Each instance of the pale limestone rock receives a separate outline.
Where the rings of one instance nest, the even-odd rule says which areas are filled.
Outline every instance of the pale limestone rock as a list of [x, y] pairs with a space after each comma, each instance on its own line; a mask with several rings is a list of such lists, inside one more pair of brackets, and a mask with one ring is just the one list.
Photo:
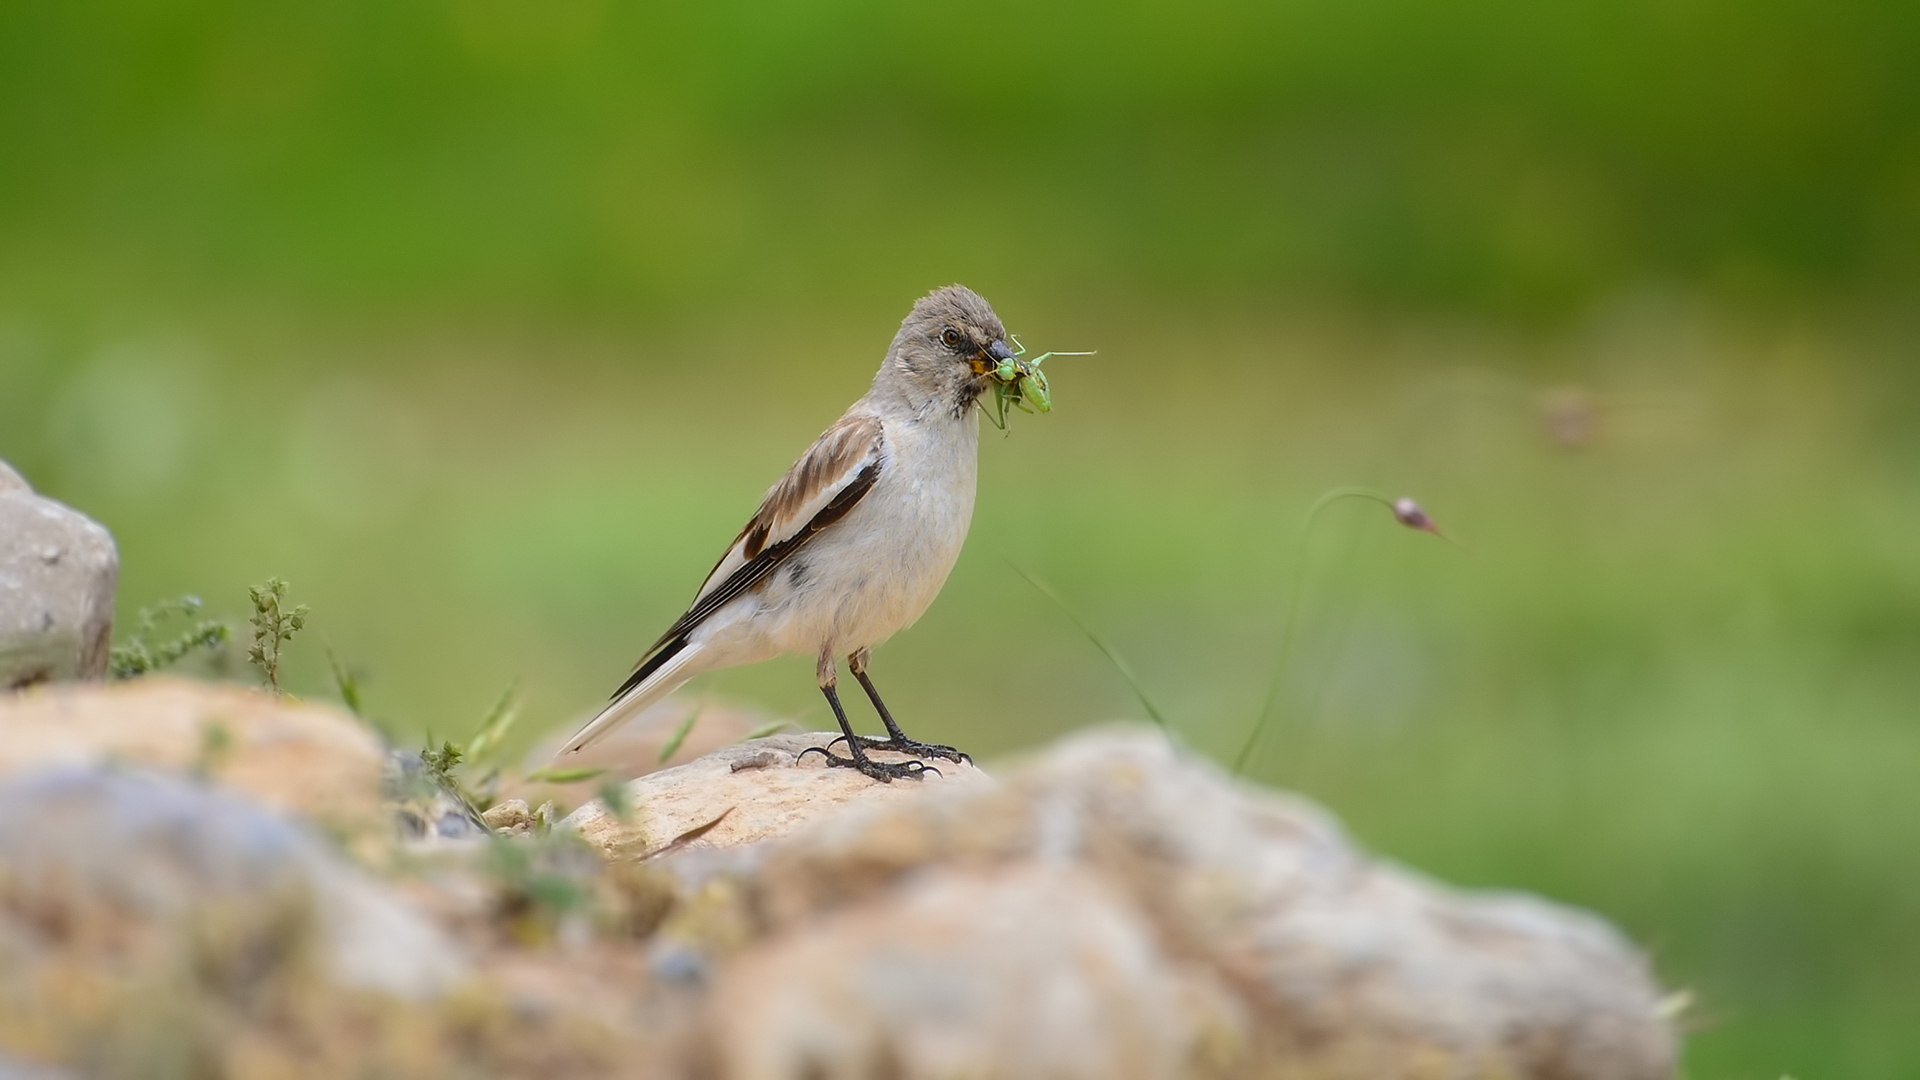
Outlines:
[[900, 1080], [989, 1077], [1011, 1080], [1138, 1080], [1195, 1075], [1231, 1063], [1245, 1041], [1246, 1013], [1210, 972], [1169, 958], [1151, 921], [1092, 873], [1070, 866], [1030, 862], [982, 871], [938, 867], [916, 876], [893, 892], [830, 914], [747, 955], [725, 970], [710, 1002], [718, 1049], [728, 1080], [883, 1076]]
[[0, 777], [51, 766], [128, 762], [182, 772], [195, 771], [280, 810], [301, 814], [341, 830], [365, 835], [388, 830], [380, 792], [385, 750], [365, 724], [338, 710], [236, 686], [155, 675], [106, 685], [51, 685], [0, 697]]
[[[1075, 1044], [1051, 1047], [1053, 1075], [1098, 1075], [1122, 1046], [1131, 1076], [1287, 1075], [1374, 1080], [1436, 1076], [1569, 1080], [1665, 1080], [1677, 1051], [1644, 957], [1594, 916], [1528, 897], [1456, 892], [1358, 851], [1325, 811], [1302, 800], [1241, 785], [1152, 732], [1101, 730], [1074, 736], [993, 784], [929, 785], [914, 798], [857, 801], [723, 869], [742, 880], [739, 906], [763, 927], [760, 943], [726, 948], [711, 1017], [721, 1030], [768, 1041], [727, 1049], [735, 1078], [1028, 1075], [1028, 1051], [990, 997], [1026, 993], [1026, 982], [1003, 979], [1009, 959], [983, 942], [1030, 875], [1069, 874], [1057, 914], [1027, 916], [1048, 925], [1124, 911], [1150, 932], [1087, 937], [1107, 943], [1058, 953], [1022, 938], [1020, 950], [1053, 957], [1059, 992], [1110, 1003], [1081, 1017]], [[1147, 1028], [1127, 1019], [1138, 1005], [1136, 975], [1154, 968], [1179, 972], [1191, 999], [1215, 1004], [1187, 1012], [1189, 1027]], [[947, 1037], [989, 1056], [960, 1059], [872, 1034], [937, 1028], [942, 1017], [953, 1026]], [[1123, 941], [1149, 941], [1157, 956], [1137, 962]], [[868, 966], [858, 942], [898, 962]]]
[[110, 533], [96, 522], [58, 502], [34, 494], [19, 474], [0, 462], [0, 691], [50, 681], [104, 677], [110, 652], [119, 559]]
[[534, 819], [533, 814], [524, 799], [510, 799], [495, 804], [482, 813], [482, 818], [489, 827], [497, 831], [506, 831], [516, 835], [531, 833]]
[[[632, 813], [623, 822], [598, 801], [584, 805], [562, 822], [607, 854], [641, 854], [661, 848], [687, 832], [720, 819], [718, 824], [691, 844], [698, 847], [731, 847], [784, 836], [852, 802], [885, 807], [932, 789], [972, 788], [990, 783], [973, 765], [936, 760], [930, 763], [940, 771], [921, 780], [875, 781], [849, 768], [828, 768], [817, 753], [799, 757], [807, 747], [826, 745], [833, 735], [823, 732], [781, 734], [729, 746], [684, 765], [643, 776], [626, 785]], [[875, 754], [882, 761], [909, 760], [900, 755]]]

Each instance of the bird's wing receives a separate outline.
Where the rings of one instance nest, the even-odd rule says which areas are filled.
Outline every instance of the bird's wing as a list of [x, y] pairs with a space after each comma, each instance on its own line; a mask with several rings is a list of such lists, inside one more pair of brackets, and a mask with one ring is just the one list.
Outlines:
[[769, 491], [760, 506], [705, 581], [688, 611], [650, 648], [615, 698], [648, 675], [650, 658], [672, 642], [685, 636], [715, 611], [761, 583], [814, 536], [844, 516], [867, 494], [879, 477], [887, 449], [881, 420], [871, 415], [849, 414], [830, 426]]

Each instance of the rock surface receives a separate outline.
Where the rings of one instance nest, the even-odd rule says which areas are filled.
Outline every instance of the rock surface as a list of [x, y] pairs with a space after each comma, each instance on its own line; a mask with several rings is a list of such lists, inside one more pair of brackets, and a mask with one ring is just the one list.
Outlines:
[[[448, 990], [461, 969], [454, 946], [437, 928], [300, 826], [230, 793], [166, 774], [94, 767], [40, 771], [0, 782], [0, 821], [57, 823], [57, 827], [0, 829], [0, 912], [19, 919], [3, 939], [13, 948], [45, 936], [51, 924], [33, 915], [59, 911], [57, 931], [48, 944], [82, 941], [153, 964], [204, 964], [212, 954], [242, 965], [299, 948], [304, 934], [315, 933], [324, 974], [344, 984], [416, 998]], [[183, 945], [203, 953], [199, 957], [167, 956], [169, 945]], [[89, 843], [73, 844], [68, 835], [86, 836]]]
[[1149, 731], [1096, 731], [1075, 736], [996, 783], [932, 785], [910, 797], [851, 806], [769, 848], [747, 867], [741, 905], [762, 920], [766, 936], [724, 962], [710, 1011], [731, 1076], [751, 1080], [814, 1076], [1087, 1076], [1540, 1077], [1558, 1080], [1654, 1080], [1670, 1076], [1676, 1050], [1644, 959], [1604, 923], [1580, 912], [1524, 897], [1457, 893], [1357, 851], [1326, 812], [1301, 800], [1243, 787]]
[[883, 784], [798, 754], [829, 739], [818, 732], [749, 741], [631, 782], [625, 820], [589, 803], [557, 829], [522, 800], [493, 807], [466, 842], [378, 851], [379, 874], [354, 865], [330, 839], [366, 833], [300, 823], [377, 797], [383, 749], [348, 716], [241, 690], [152, 678], [112, 687], [41, 687], [0, 704], [0, 888], [0, 1056], [86, 1075], [656, 1077], [713, 1080], [1298, 1077], [1320, 1080], [1668, 1080], [1677, 1048], [1643, 957], [1591, 915], [1523, 896], [1458, 892], [1361, 852], [1317, 805], [1238, 783], [1150, 729], [1088, 730], [993, 775], [940, 762], [944, 776]]
[[[527, 755], [519, 774], [506, 777], [501, 797], [520, 797], [534, 807], [551, 798], [573, 807], [592, 799], [609, 779], [628, 780], [683, 764], [747, 739], [754, 731], [765, 731], [772, 718], [768, 714], [729, 703], [675, 696], [659, 702], [587, 748], [561, 756], [565, 743], [586, 717], [560, 727]], [[548, 767], [567, 770], [596, 769], [604, 771], [577, 782], [527, 781], [525, 777]], [[694, 723], [666, 762], [660, 758], [682, 723], [697, 712]]]
[[0, 777], [54, 765], [133, 763], [184, 773], [199, 772], [266, 805], [305, 816], [333, 828], [360, 833], [383, 830], [386, 816], [380, 791], [386, 752], [370, 730], [350, 715], [328, 706], [308, 704], [247, 688], [157, 675], [102, 686], [64, 685], [36, 687], [15, 695], [0, 695]]
[[[970, 763], [931, 762], [940, 772], [921, 780], [875, 781], [849, 768], [829, 768], [819, 754], [800, 755], [810, 747], [825, 747], [834, 736], [828, 732], [779, 734], [724, 747], [689, 763], [640, 777], [626, 785], [632, 812], [623, 820], [597, 801], [584, 805], [562, 822], [608, 855], [655, 852], [700, 826], [713, 825], [689, 847], [730, 847], [781, 837], [850, 803], [886, 805], [915, 796], [918, 789], [978, 785], [986, 776]], [[877, 753], [878, 761], [905, 761], [906, 755]]]
[[941, 867], [914, 876], [880, 902], [850, 906], [742, 956], [725, 970], [710, 1009], [724, 1075], [739, 1080], [812, 1077], [994, 1077], [1009, 1080], [1115, 1080], [1219, 1074], [1246, 1042], [1246, 1011], [1205, 972], [1168, 955], [1148, 918], [1096, 876], [1069, 865], [1033, 863], [978, 871]]
[[[344, 1076], [585, 1078], [661, 1076], [665, 1064], [651, 1048], [674, 1043], [649, 1031], [621, 1032], [644, 969], [548, 950], [486, 955], [484, 940], [459, 940], [458, 904], [416, 882], [410, 893], [346, 862], [323, 838], [237, 795], [182, 777], [98, 767], [37, 772], [0, 781], [0, 814], [16, 826], [0, 833], [0, 1059], [93, 1078], [212, 1077], [324, 1080]], [[673, 1016], [669, 1002], [651, 1011]]]
[[119, 559], [111, 536], [101, 525], [58, 502], [36, 495], [17, 472], [0, 462], [0, 691], [55, 680], [102, 678], [107, 673]]

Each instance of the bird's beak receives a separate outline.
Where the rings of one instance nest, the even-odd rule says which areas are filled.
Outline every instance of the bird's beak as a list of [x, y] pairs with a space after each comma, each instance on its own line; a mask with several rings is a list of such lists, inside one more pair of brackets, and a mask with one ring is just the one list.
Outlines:
[[1015, 370], [1020, 366], [1015, 354], [1004, 341], [995, 340], [980, 353], [974, 364], [977, 373], [991, 375], [1002, 382], [1011, 381], [1000, 376], [1009, 369], [1007, 361], [1013, 361]]

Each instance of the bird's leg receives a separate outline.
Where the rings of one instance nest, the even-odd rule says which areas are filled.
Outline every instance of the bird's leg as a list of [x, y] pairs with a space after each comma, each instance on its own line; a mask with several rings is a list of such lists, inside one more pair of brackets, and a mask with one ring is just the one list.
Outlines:
[[801, 752], [800, 757], [812, 752], [821, 752], [829, 767], [844, 767], [856, 769], [868, 777], [884, 782], [901, 777], [920, 779], [929, 771], [938, 772], [918, 760], [896, 764], [874, 761], [865, 752], [862, 739], [853, 732], [837, 694], [837, 670], [831, 654], [822, 654], [819, 667], [819, 686], [833, 711], [852, 755], [844, 759], [832, 753], [829, 747], [809, 747]]
[[866, 749], [884, 749], [908, 754], [918, 757], [938, 757], [955, 762], [971, 764], [970, 755], [946, 745], [924, 743], [907, 737], [891, 716], [866, 670], [870, 657], [870, 651], [864, 648], [850, 655], [849, 666], [869, 697], [891, 736], [888, 740], [869, 739], [848, 733], [848, 741], [862, 743]]

